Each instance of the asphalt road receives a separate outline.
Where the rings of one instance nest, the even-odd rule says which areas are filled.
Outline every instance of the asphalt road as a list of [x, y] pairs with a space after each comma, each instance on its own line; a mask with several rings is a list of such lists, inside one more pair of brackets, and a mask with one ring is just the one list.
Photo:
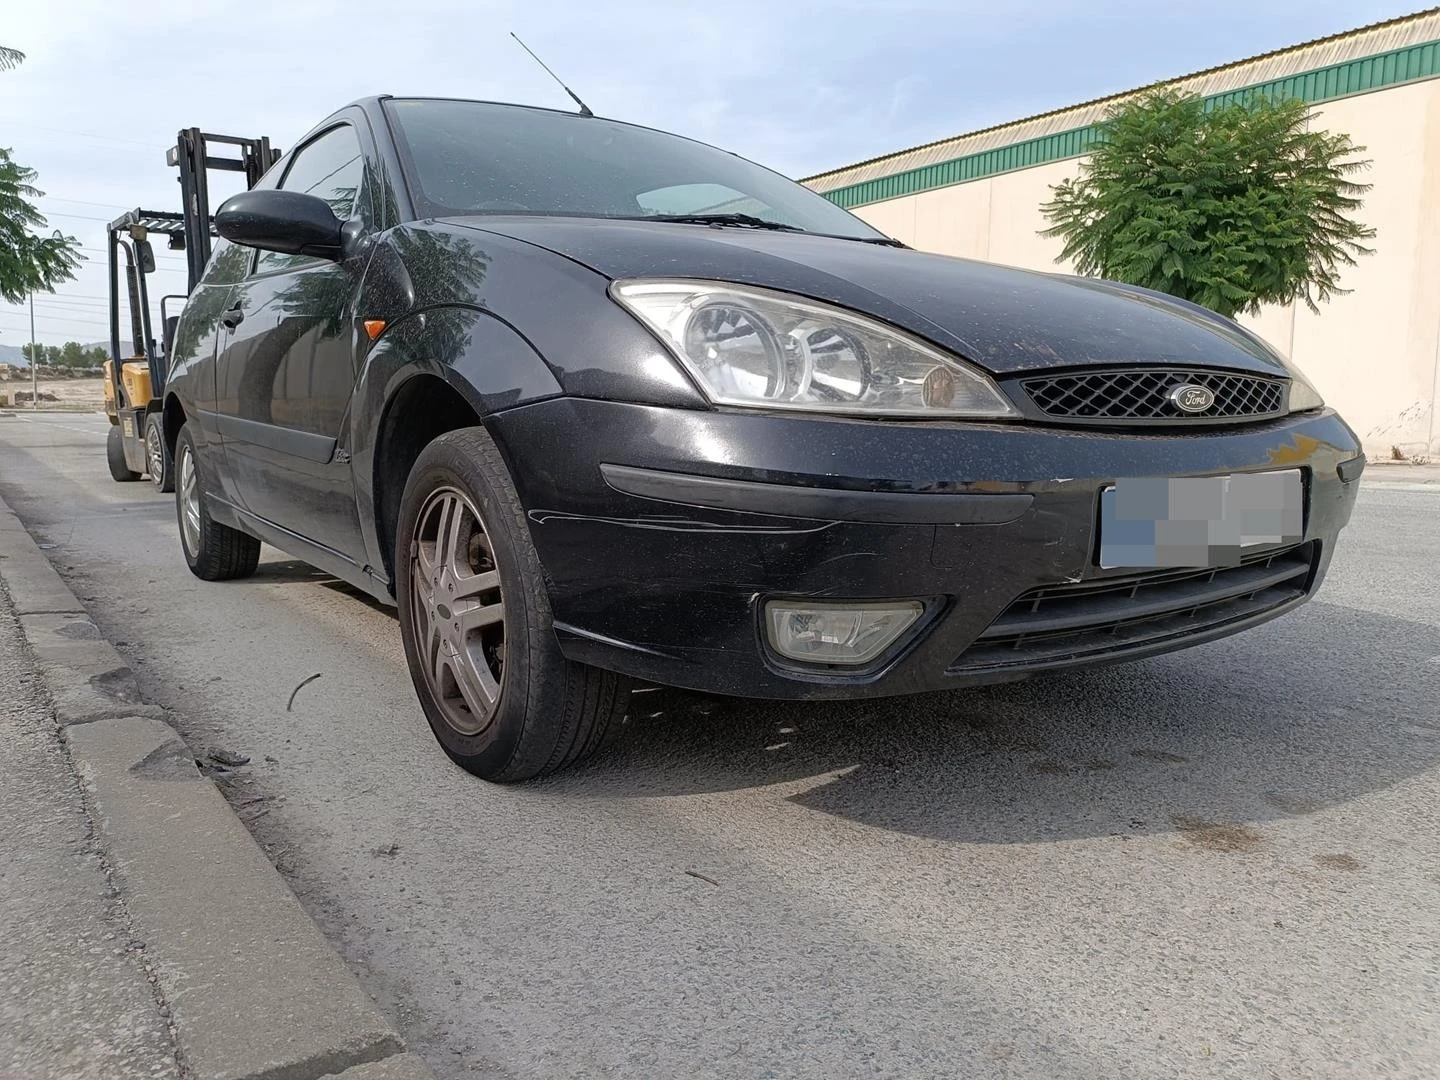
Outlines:
[[525, 788], [492, 788], [449, 765], [413, 700], [393, 615], [271, 549], [253, 581], [207, 586], [184, 569], [169, 497], [107, 477], [103, 417], [0, 417], [0, 494], [25, 521], [194, 748], [224, 747], [253, 757], [223, 784], [331, 939], [440, 1077], [1360, 1077], [1440, 1075], [1440, 489], [1366, 489], [1320, 600], [1243, 636], [1135, 665], [997, 688], [862, 705], [717, 704], [664, 691], [642, 694], [617, 748], [582, 769]]

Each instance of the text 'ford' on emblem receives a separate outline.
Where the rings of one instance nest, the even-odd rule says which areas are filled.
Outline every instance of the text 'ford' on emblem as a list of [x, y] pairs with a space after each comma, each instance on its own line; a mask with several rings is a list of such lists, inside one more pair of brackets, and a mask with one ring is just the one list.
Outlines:
[[1168, 398], [1181, 411], [1191, 414], [1206, 412], [1214, 403], [1215, 395], [1212, 390], [1202, 385], [1194, 384], [1180, 384], [1169, 390]]

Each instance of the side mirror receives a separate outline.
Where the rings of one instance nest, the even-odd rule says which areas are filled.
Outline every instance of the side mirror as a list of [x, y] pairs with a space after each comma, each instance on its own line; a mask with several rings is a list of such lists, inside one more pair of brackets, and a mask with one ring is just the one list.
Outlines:
[[156, 266], [155, 257], [151, 243], [146, 239], [141, 238], [133, 241], [136, 262], [141, 272], [147, 274], [155, 272]]
[[298, 192], [265, 189], [246, 191], [227, 199], [216, 212], [214, 221], [217, 234], [239, 245], [285, 254], [311, 256], [338, 261], [343, 255], [343, 224], [336, 216], [328, 203], [316, 196]]

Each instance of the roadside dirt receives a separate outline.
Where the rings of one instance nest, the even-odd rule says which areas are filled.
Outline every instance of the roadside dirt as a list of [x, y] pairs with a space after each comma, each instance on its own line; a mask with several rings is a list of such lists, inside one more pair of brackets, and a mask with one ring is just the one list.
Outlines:
[[[39, 379], [38, 386], [40, 401], [39, 409], [99, 411], [103, 410], [104, 394], [104, 381], [100, 378], [78, 379]], [[32, 389], [28, 377], [23, 376], [0, 381], [0, 398], [6, 398], [6, 407], [30, 408], [28, 400], [17, 405], [16, 394], [22, 392], [28, 395]], [[56, 400], [50, 401], [47, 395], [53, 395]]]

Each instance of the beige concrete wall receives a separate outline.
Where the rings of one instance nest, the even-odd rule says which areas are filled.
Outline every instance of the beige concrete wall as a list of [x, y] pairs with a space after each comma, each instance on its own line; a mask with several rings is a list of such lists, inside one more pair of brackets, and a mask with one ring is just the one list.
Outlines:
[[[1374, 163], [1363, 179], [1373, 184], [1359, 217], [1377, 230], [1373, 254], [1346, 270], [1341, 280], [1350, 293], [1322, 305], [1318, 315], [1302, 305], [1268, 309], [1241, 320], [1302, 367], [1329, 402], [1337, 407], [1360, 435], [1370, 456], [1390, 457], [1393, 446], [1409, 457], [1440, 458], [1440, 171], [1440, 78], [1343, 99], [1316, 109], [1312, 126], [1348, 133]], [[1061, 243], [1038, 235], [1047, 224], [1039, 208], [1050, 196], [1050, 187], [1075, 174], [1079, 161], [1072, 159], [861, 207], [855, 213], [884, 232], [923, 250], [1040, 270], [1066, 269], [1055, 264]]]

